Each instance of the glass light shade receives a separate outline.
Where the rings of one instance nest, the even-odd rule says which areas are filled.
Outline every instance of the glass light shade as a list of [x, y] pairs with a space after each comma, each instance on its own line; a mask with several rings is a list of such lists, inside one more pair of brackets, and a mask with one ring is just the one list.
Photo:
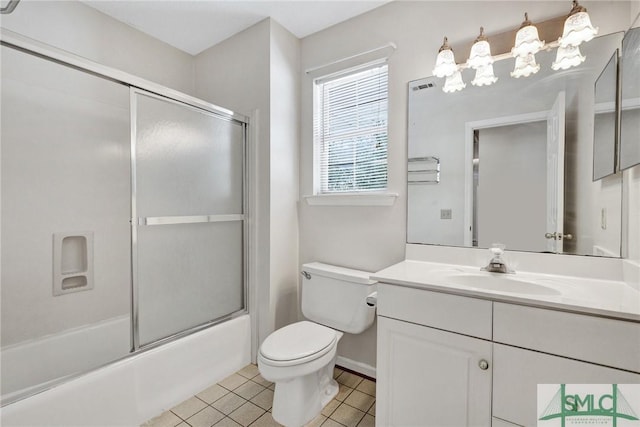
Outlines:
[[486, 66], [491, 65], [494, 61], [493, 57], [491, 56], [490, 45], [487, 39], [484, 35], [484, 30], [482, 26], [480, 29], [480, 34], [473, 45], [471, 49], [470, 55], [467, 61], [467, 65], [473, 69], [477, 69]]
[[540, 65], [536, 63], [534, 54], [529, 54], [524, 56], [516, 56], [515, 61], [515, 66], [514, 71], [510, 73], [511, 77], [517, 78], [522, 77], [528, 77], [529, 75], [537, 73], [540, 69]]
[[594, 38], [594, 37], [598, 32], [598, 27], [594, 28], [591, 24], [590, 18], [585, 7], [580, 6], [576, 0], [574, 0], [572, 9], [564, 24], [563, 34], [558, 41], [561, 47], [574, 46], [579, 46], [582, 42], [586, 42]]
[[453, 51], [449, 48], [441, 49], [439, 53], [438, 53], [436, 61], [436, 65], [432, 72], [434, 76], [441, 78], [450, 76], [456, 72], [458, 68], [457, 64], [455, 62]]
[[474, 69], [490, 65], [494, 62], [492, 55], [491, 57], [490, 46], [487, 40], [475, 42], [472, 47], [470, 55], [467, 61], [468, 66]]
[[444, 92], [449, 93], [459, 91], [466, 87], [466, 85], [463, 81], [461, 72], [458, 70], [451, 75], [447, 77], [443, 89]]
[[583, 56], [580, 51], [578, 46], [573, 46], [572, 45], [565, 47], [559, 46], [557, 51], [556, 60], [552, 63], [551, 68], [556, 71], [561, 69], [564, 70], [580, 64], [585, 61], [586, 57]]
[[516, 34], [515, 44], [511, 51], [513, 56], [525, 56], [529, 54], [535, 54], [543, 47], [545, 43], [544, 41], [540, 41], [537, 28], [528, 20], [528, 16], [525, 12], [525, 20]]
[[490, 64], [477, 68], [474, 80], [471, 83], [476, 86], [490, 85], [496, 82], [498, 79], [494, 74], [493, 66], [494, 65]]

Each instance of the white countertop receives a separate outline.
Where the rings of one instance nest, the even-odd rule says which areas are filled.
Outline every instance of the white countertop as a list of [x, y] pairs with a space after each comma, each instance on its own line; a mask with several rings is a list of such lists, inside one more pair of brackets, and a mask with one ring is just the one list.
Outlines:
[[[513, 274], [491, 273], [481, 271], [479, 267], [410, 260], [406, 260], [370, 275], [371, 279], [390, 284], [480, 298], [503, 302], [514, 303], [628, 320], [640, 322], [640, 292], [622, 281], [607, 280], [526, 272], [517, 272]], [[474, 287], [474, 281], [485, 285]], [[491, 286], [494, 281], [497, 286]]]

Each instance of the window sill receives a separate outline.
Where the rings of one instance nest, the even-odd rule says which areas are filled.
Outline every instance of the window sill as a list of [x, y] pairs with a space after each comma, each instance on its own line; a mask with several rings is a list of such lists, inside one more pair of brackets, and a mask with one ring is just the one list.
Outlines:
[[324, 194], [305, 196], [303, 197], [310, 206], [392, 206], [399, 195], [396, 193], [347, 193], [345, 194]]

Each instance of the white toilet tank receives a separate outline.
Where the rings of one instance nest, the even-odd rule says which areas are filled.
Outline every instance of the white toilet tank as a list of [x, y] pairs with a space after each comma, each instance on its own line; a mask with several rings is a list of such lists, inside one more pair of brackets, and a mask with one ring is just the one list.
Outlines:
[[366, 300], [369, 295], [376, 291], [376, 281], [370, 280], [368, 272], [314, 262], [303, 265], [302, 296], [302, 313], [308, 319], [340, 331], [355, 334], [361, 333], [373, 324], [375, 316], [376, 307], [368, 305]]

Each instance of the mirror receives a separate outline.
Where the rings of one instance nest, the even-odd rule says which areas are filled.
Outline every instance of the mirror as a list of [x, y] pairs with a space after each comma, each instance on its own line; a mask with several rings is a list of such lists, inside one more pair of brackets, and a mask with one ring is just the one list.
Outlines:
[[621, 111], [620, 134], [620, 169], [623, 170], [640, 163], [640, 82], [638, 78], [640, 74], [640, 35], [640, 17], [636, 22], [636, 27], [631, 29], [626, 33], [622, 43], [621, 66]]
[[594, 131], [593, 172], [593, 181], [599, 180], [616, 172], [617, 149], [617, 91], [618, 87], [617, 83], [618, 67], [618, 51], [616, 50], [595, 83]]
[[[506, 60], [493, 63], [498, 82], [490, 86], [476, 87], [468, 83], [464, 90], [454, 93], [443, 93], [444, 79], [431, 77], [409, 82], [408, 163], [408, 215], [407, 242], [414, 243], [476, 247], [488, 247], [497, 242], [504, 243], [510, 250], [613, 256], [620, 257], [622, 187], [621, 174], [614, 174], [593, 183], [594, 83], [622, 42], [622, 32], [596, 38], [579, 47], [587, 60], [577, 67], [555, 72], [550, 68], [556, 54], [555, 50], [538, 52], [536, 59], [541, 67], [538, 73], [525, 78], [512, 78], [513, 60]], [[466, 69], [463, 73], [464, 82], [473, 80], [473, 70]]]

